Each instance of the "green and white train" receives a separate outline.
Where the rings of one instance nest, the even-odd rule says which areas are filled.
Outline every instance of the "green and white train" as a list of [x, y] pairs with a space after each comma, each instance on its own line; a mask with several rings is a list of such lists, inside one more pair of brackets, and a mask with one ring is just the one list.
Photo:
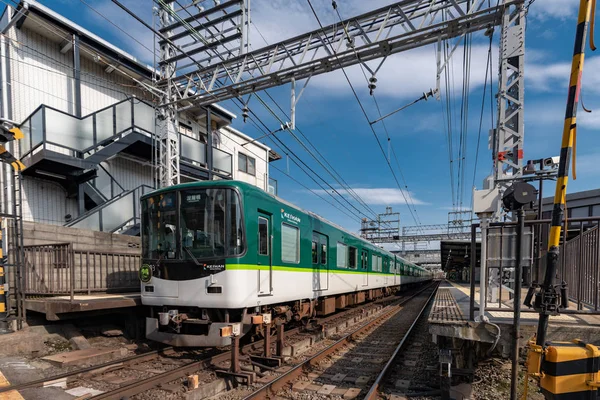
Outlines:
[[224, 326], [240, 334], [248, 334], [257, 320], [285, 323], [332, 313], [341, 308], [391, 294], [409, 285], [421, 284], [432, 279], [430, 272], [370, 243], [322, 218], [288, 203], [254, 186], [239, 181], [211, 181], [182, 184], [155, 191], [142, 197], [142, 264], [140, 271], [142, 303], [151, 308], [151, 316], [146, 321], [146, 335], [148, 339], [176, 346], [222, 346], [230, 344], [230, 336], [222, 336]]

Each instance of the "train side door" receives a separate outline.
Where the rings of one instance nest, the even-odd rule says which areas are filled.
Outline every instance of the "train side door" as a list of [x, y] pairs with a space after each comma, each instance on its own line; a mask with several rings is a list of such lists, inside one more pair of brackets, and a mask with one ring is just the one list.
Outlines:
[[383, 271], [382, 271], [384, 274], [384, 285], [388, 285], [388, 281], [389, 265], [390, 265], [388, 257], [384, 257], [383, 262]]
[[259, 212], [258, 220], [257, 245], [258, 283], [258, 295], [272, 295], [272, 257], [272, 244], [273, 240], [272, 229], [272, 219], [270, 215]]
[[361, 265], [362, 285], [364, 286], [368, 286], [368, 251], [366, 250], [362, 250], [361, 253]]
[[399, 283], [399, 262], [397, 256], [395, 256], [394, 259], [394, 285], [398, 285]]
[[328, 244], [328, 237], [322, 234], [313, 231], [313, 236], [311, 246], [312, 246], [311, 250], [313, 269], [313, 290], [317, 291], [328, 290], [329, 279]]

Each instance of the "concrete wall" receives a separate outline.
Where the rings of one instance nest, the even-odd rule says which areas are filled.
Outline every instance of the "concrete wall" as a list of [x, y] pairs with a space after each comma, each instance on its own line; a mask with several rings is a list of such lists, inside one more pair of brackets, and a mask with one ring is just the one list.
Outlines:
[[141, 241], [140, 237], [93, 231], [39, 223], [24, 222], [24, 229], [23, 236], [25, 245], [34, 245], [64, 243], [73, 243], [74, 250], [90, 250], [112, 252], [118, 252], [134, 254], [140, 254], [140, 249]]
[[[135, 289], [138, 285], [137, 273], [141, 260], [140, 237], [135, 237], [38, 223], [24, 222], [25, 264], [25, 275], [28, 291], [38, 293], [69, 293], [70, 289], [71, 276], [74, 276], [74, 289], [97, 291], [121, 291], [125, 289]], [[72, 260], [66, 247], [42, 248], [31, 249], [26, 246], [55, 244], [72, 243], [73, 253]], [[75, 268], [72, 273], [70, 267]], [[12, 279], [11, 286], [15, 285]], [[10, 277], [14, 278], [13, 272]]]
[[57, 183], [30, 177], [24, 177], [23, 182], [23, 193], [22, 191], [23, 204], [22, 208], [24, 221], [33, 221], [48, 224], [62, 225], [66, 222], [64, 217], [68, 214], [74, 217], [78, 215], [78, 211], [77, 200], [73, 198], [68, 198], [65, 189]]

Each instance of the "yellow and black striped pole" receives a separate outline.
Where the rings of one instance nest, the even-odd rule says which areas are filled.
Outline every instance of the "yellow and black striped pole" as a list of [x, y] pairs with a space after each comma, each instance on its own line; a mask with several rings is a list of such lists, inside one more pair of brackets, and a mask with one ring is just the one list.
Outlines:
[[[556, 312], [558, 308], [558, 294], [554, 282], [559, 256], [559, 248], [566, 198], [566, 194], [571, 156], [576, 130], [576, 119], [584, 62], [587, 31], [593, 0], [580, 0], [578, 19], [572, 64], [563, 133], [557, 182], [556, 187], [548, 248], [547, 265], [544, 279], [540, 294], [543, 298], [536, 302], [540, 307], [540, 311], [536, 342], [540, 346], [544, 346], [545, 342], [549, 316]], [[562, 298], [563, 302], [568, 300]]]
[[3, 237], [1, 228], [2, 224], [2, 218], [0, 218], [0, 334], [10, 332], [8, 325], [8, 314], [7, 299], [5, 291], [5, 260], [3, 250]]

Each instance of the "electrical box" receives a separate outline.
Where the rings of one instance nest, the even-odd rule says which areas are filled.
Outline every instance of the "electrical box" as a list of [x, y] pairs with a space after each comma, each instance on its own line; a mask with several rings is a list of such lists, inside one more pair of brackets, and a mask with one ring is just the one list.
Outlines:
[[494, 189], [473, 190], [473, 211], [475, 214], [486, 213], [494, 213], [498, 208], [498, 202], [500, 198], [498, 188], [492, 188]]
[[600, 351], [597, 346], [585, 343], [579, 340], [575, 340], [571, 342], [548, 342], [541, 363], [540, 388], [546, 399], [564, 399], [569, 398], [586, 400], [598, 399], [598, 392], [600, 361]]

